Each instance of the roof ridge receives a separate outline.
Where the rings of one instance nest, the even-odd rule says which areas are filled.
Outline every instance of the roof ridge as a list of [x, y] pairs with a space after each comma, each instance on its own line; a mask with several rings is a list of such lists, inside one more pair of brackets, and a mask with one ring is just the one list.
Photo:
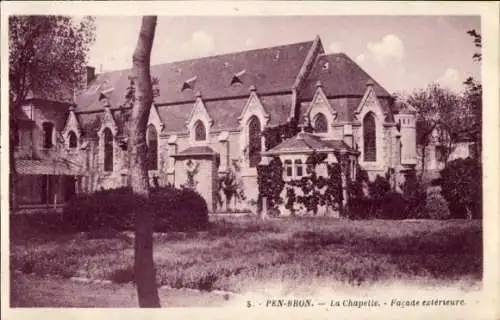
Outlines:
[[[176, 60], [150, 65], [151, 69], [155, 67], [168, 65], [178, 63], [185, 63], [198, 60], [205, 59], [218, 58], [231, 55], [245, 53], [276, 49], [279, 48], [311, 43], [312, 44], [315, 40], [310, 40], [308, 41], [302, 41], [277, 45], [266, 47], [256, 48], [247, 50], [233, 51], [211, 55], [205, 56], [195, 57], [187, 59], [181, 60]], [[117, 69], [97, 74], [96, 73], [96, 77], [117, 72], [123, 72], [132, 70], [132, 68], [126, 68], [124, 69]]]

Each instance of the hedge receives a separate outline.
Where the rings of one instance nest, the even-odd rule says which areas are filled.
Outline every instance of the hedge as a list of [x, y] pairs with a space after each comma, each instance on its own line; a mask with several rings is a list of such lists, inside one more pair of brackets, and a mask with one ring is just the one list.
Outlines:
[[152, 210], [155, 216], [155, 231], [181, 231], [206, 229], [208, 225], [208, 211], [206, 201], [195, 191], [187, 188], [177, 189], [169, 186], [152, 189], [148, 200], [133, 193], [130, 188], [121, 188], [97, 191], [93, 193], [80, 195], [69, 201], [65, 207], [63, 215], [63, 220], [66, 225], [78, 231], [88, 231], [104, 229], [125, 230], [134, 230], [134, 222], [136, 217], [146, 210]]

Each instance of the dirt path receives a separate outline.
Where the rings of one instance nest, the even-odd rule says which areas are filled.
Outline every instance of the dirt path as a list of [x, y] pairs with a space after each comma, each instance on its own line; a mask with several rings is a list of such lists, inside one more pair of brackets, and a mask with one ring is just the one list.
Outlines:
[[[11, 307], [50, 307], [54, 308], [63, 307], [70, 307], [127, 308], [125, 307], [137, 308], [137, 300], [135, 288], [132, 284], [109, 284], [81, 283], [63, 279], [45, 278], [40, 278], [35, 276], [19, 274], [12, 274], [10, 303]], [[161, 288], [159, 292], [163, 307], [200, 307], [225, 306], [231, 298], [225, 295], [206, 292], [201, 292]]]

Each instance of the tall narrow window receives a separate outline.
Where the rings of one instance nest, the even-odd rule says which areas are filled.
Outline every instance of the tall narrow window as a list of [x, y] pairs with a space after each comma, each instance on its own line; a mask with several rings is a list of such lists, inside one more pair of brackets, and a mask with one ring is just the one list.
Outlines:
[[302, 177], [303, 175], [303, 165], [301, 160], [300, 159], [296, 159], [294, 162], [295, 166], [295, 170], [297, 178], [298, 177]]
[[69, 148], [74, 149], [77, 147], [77, 137], [75, 133], [76, 132], [71, 131], [68, 133], [69, 147]]
[[43, 133], [43, 147], [46, 148], [51, 148], [53, 145], [53, 135], [54, 127], [53, 123], [48, 122], [44, 122], [42, 125]]
[[292, 161], [287, 159], [287, 160], [284, 161], [285, 172], [287, 177], [292, 177], [293, 174]]
[[314, 123], [314, 132], [319, 133], [325, 133], [328, 131], [328, 127], [327, 120], [324, 114], [320, 113], [316, 116]]
[[205, 126], [201, 120], [198, 120], [195, 124], [194, 128], [195, 132], [195, 141], [205, 141], [206, 139], [206, 131]]
[[154, 126], [150, 125], [147, 130], [147, 147], [148, 145], [147, 152], [147, 166], [148, 170], [157, 170], [158, 168], [158, 139], [157, 132]]
[[256, 167], [260, 163], [261, 159], [261, 127], [259, 119], [255, 116], [252, 116], [248, 123], [248, 133], [249, 135], [248, 140], [249, 144], [248, 147], [249, 159], [249, 163], [250, 167]]
[[104, 171], [113, 171], [113, 137], [112, 133], [110, 129], [106, 128], [103, 132], [104, 148]]
[[376, 127], [374, 114], [370, 112], [367, 114], [363, 120], [363, 139], [364, 157], [364, 161], [376, 162]]

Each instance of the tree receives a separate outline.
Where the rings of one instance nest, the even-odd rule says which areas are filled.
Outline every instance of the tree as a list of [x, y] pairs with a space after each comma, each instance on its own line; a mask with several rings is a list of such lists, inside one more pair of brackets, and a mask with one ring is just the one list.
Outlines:
[[90, 45], [95, 41], [95, 26], [93, 17], [85, 17], [78, 22], [67, 16], [9, 16], [9, 129], [10, 187], [10, 200], [11, 210], [16, 207], [15, 194], [15, 185], [17, 174], [15, 163], [13, 146], [17, 144], [18, 134], [17, 116], [23, 103], [31, 96], [35, 96], [39, 98], [60, 101], [68, 96], [72, 97], [74, 90], [80, 88], [83, 84], [84, 74]]
[[425, 153], [430, 143], [434, 142], [444, 147], [442, 156], [445, 163], [453, 149], [457, 137], [457, 133], [461, 130], [463, 118], [461, 114], [461, 101], [459, 96], [450, 90], [442, 87], [437, 84], [432, 84], [425, 89], [417, 90], [410, 95], [407, 100], [409, 104], [416, 108], [417, 112], [417, 145], [421, 147], [422, 161], [422, 175], [425, 171]]
[[[481, 159], [482, 147], [482, 87], [481, 82], [476, 80], [472, 77], [468, 77], [464, 82], [465, 87], [464, 98], [464, 103], [470, 112], [471, 118], [466, 129], [477, 144], [477, 159]], [[482, 45], [482, 39], [480, 34], [473, 29], [466, 32], [473, 37], [473, 41], [476, 48], [479, 48], [479, 52], [474, 53], [472, 59], [477, 62], [482, 62], [482, 55], [481, 51]]]
[[[157, 20], [157, 16], [144, 16], [135, 50], [133, 56], [133, 75], [135, 88], [134, 92], [135, 96], [131, 115], [129, 152], [130, 156], [130, 181], [133, 192], [148, 201], [150, 193], [150, 188], [146, 163], [147, 146], [146, 141], [146, 132], [148, 116], [153, 100], [153, 90], [150, 72], [150, 60]], [[135, 263], [134, 271], [139, 303], [139, 307], [160, 307], [153, 257], [153, 246], [154, 212], [146, 207], [136, 209]]]
[[453, 217], [458, 218], [465, 218], [469, 219], [476, 218], [480, 218], [482, 213], [482, 188], [481, 167], [479, 162], [471, 158], [459, 159], [452, 160], [440, 173], [440, 182], [442, 190], [441, 193], [447, 201]]

